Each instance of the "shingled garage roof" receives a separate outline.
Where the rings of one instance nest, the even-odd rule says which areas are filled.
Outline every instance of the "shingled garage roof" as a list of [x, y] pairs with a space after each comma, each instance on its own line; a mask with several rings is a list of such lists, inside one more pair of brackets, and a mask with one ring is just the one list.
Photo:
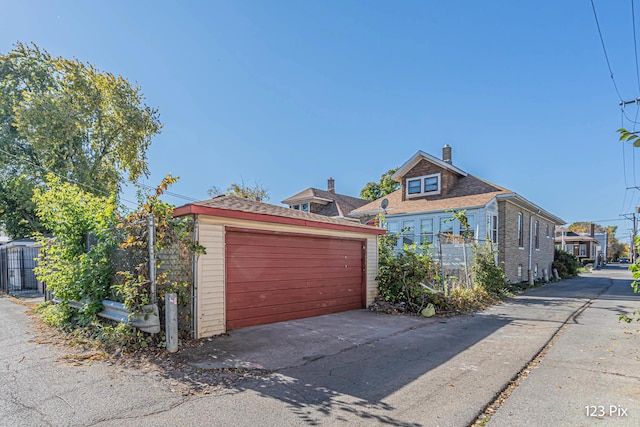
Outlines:
[[174, 216], [198, 215], [197, 240], [207, 250], [196, 259], [194, 328], [199, 339], [239, 328], [362, 308], [371, 303], [376, 294], [377, 252], [377, 235], [384, 234], [385, 230], [349, 220], [339, 219], [231, 196], [222, 196], [179, 207], [174, 210]]
[[[491, 200], [499, 195], [516, 194], [511, 191], [485, 181], [471, 175], [467, 175], [459, 180], [446, 196], [442, 197], [436, 197], [425, 199], [413, 199], [402, 201], [402, 188], [384, 197], [389, 201], [386, 212], [390, 215], [430, 211], [437, 211], [449, 209], [455, 209], [484, 206]], [[352, 211], [351, 216], [367, 215], [382, 211], [379, 199]]]
[[197, 214], [253, 220], [276, 223], [346, 230], [376, 234], [385, 234], [380, 228], [360, 224], [356, 222], [334, 218], [261, 202], [254, 201], [234, 196], [223, 195], [211, 199], [182, 206], [174, 209], [174, 216], [178, 217], [190, 214]]

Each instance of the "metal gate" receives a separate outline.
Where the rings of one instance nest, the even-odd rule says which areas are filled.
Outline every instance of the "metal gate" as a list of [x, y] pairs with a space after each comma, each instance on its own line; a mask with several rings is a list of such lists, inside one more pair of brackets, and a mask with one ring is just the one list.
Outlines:
[[34, 270], [40, 250], [38, 247], [13, 246], [15, 247], [0, 247], [0, 291], [7, 293], [15, 293], [25, 291], [39, 291], [40, 287], [35, 275]]

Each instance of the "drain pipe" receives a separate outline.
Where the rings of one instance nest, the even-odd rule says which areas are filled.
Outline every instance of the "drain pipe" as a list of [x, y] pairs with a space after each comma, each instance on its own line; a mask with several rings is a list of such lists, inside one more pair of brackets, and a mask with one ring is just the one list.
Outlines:
[[[198, 338], [197, 334], [198, 332], [198, 322], [197, 324], [198, 314], [197, 310], [198, 304], [198, 255], [194, 253], [192, 256], [192, 276], [191, 303], [191, 315], [192, 323], [191, 327], [192, 329], [191, 333], [193, 338]], [[199, 220], [197, 215], [193, 215], [193, 243], [199, 242]]]
[[534, 273], [532, 268], [533, 234], [533, 216], [531, 213], [530, 217], [529, 238], [529, 246], [528, 269], [528, 282], [529, 286], [533, 286], [535, 284]]

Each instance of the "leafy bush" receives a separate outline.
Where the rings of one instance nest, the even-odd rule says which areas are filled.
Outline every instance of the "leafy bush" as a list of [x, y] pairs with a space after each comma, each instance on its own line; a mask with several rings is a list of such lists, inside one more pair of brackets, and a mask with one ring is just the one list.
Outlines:
[[[48, 288], [60, 299], [87, 302], [80, 314], [86, 324], [102, 309], [101, 302], [108, 294], [113, 274], [109, 261], [110, 251], [114, 244], [107, 229], [116, 223], [115, 197], [100, 197], [86, 192], [75, 185], [64, 183], [55, 175], [50, 174], [44, 187], [35, 189], [33, 199], [36, 204], [36, 212], [44, 226], [52, 231], [53, 237], [36, 234], [36, 239], [41, 245], [41, 257], [34, 271], [38, 279], [46, 283]], [[87, 249], [87, 236], [91, 232], [96, 238], [96, 243]]]
[[589, 264], [594, 264], [595, 260], [592, 258], [584, 258], [580, 259], [582, 266], [587, 266]]
[[410, 311], [418, 312], [424, 308], [429, 301], [431, 292], [420, 284], [439, 283], [438, 271], [435, 264], [429, 255], [426, 247], [419, 246], [415, 243], [411, 245], [406, 245], [399, 251], [394, 250], [397, 239], [396, 235], [385, 235], [380, 237], [379, 244], [379, 266], [377, 279], [379, 294], [387, 301], [393, 303], [406, 302]]
[[489, 242], [485, 246], [477, 245], [474, 246], [474, 263], [472, 269], [474, 273], [474, 284], [480, 287], [490, 294], [495, 296], [508, 294], [506, 283], [506, 277], [503, 269], [496, 264], [493, 251]]
[[554, 260], [551, 268], [556, 268], [561, 278], [566, 278], [576, 276], [580, 267], [580, 263], [577, 257], [564, 251], [559, 249], [555, 249], [554, 256]]
[[[36, 236], [42, 247], [42, 257], [35, 270], [37, 276], [64, 303], [43, 306], [41, 313], [46, 323], [66, 331], [71, 331], [113, 346], [141, 346], [161, 338], [161, 334], [151, 340], [126, 325], [114, 325], [109, 321], [98, 319], [96, 315], [102, 308], [102, 299], [113, 298], [122, 301], [129, 312], [136, 313], [145, 305], [154, 303], [151, 292], [148, 257], [149, 245], [147, 218], [151, 216], [155, 224], [154, 247], [156, 254], [168, 250], [174, 250], [180, 260], [175, 264], [189, 264], [181, 268], [192, 275], [191, 260], [194, 253], [204, 253], [204, 248], [192, 240], [193, 221], [172, 219], [173, 206], [158, 199], [170, 184], [177, 180], [168, 175], [154, 192], [141, 201], [138, 210], [123, 217], [116, 211], [116, 197], [100, 197], [85, 192], [77, 186], [63, 182], [54, 175], [49, 175], [45, 187], [35, 190], [34, 201], [43, 224], [54, 233], [52, 237], [42, 235]], [[165, 292], [177, 292], [179, 306], [190, 307], [191, 276], [182, 276], [173, 269], [164, 267], [156, 260], [156, 295], [162, 321], [164, 296]], [[127, 271], [117, 271], [114, 265], [115, 249], [137, 251], [145, 255], [142, 261]], [[78, 301], [85, 304], [80, 310], [71, 309], [64, 301]], [[188, 322], [190, 312], [184, 316]], [[86, 237], [91, 236], [91, 245]]]

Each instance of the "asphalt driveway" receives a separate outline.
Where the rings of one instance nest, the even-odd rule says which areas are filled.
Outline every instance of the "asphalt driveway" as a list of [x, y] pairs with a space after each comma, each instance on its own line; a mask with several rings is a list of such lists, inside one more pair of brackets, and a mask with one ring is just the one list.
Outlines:
[[337, 354], [346, 350], [366, 345], [439, 322], [443, 322], [443, 318], [426, 318], [419, 316], [394, 316], [363, 310], [355, 310], [309, 318], [251, 327], [231, 331], [228, 335], [220, 336], [208, 339], [206, 344], [200, 347], [187, 350], [189, 362], [192, 366], [203, 369], [240, 368], [262, 369], [271, 371], [300, 366], [312, 361]]

